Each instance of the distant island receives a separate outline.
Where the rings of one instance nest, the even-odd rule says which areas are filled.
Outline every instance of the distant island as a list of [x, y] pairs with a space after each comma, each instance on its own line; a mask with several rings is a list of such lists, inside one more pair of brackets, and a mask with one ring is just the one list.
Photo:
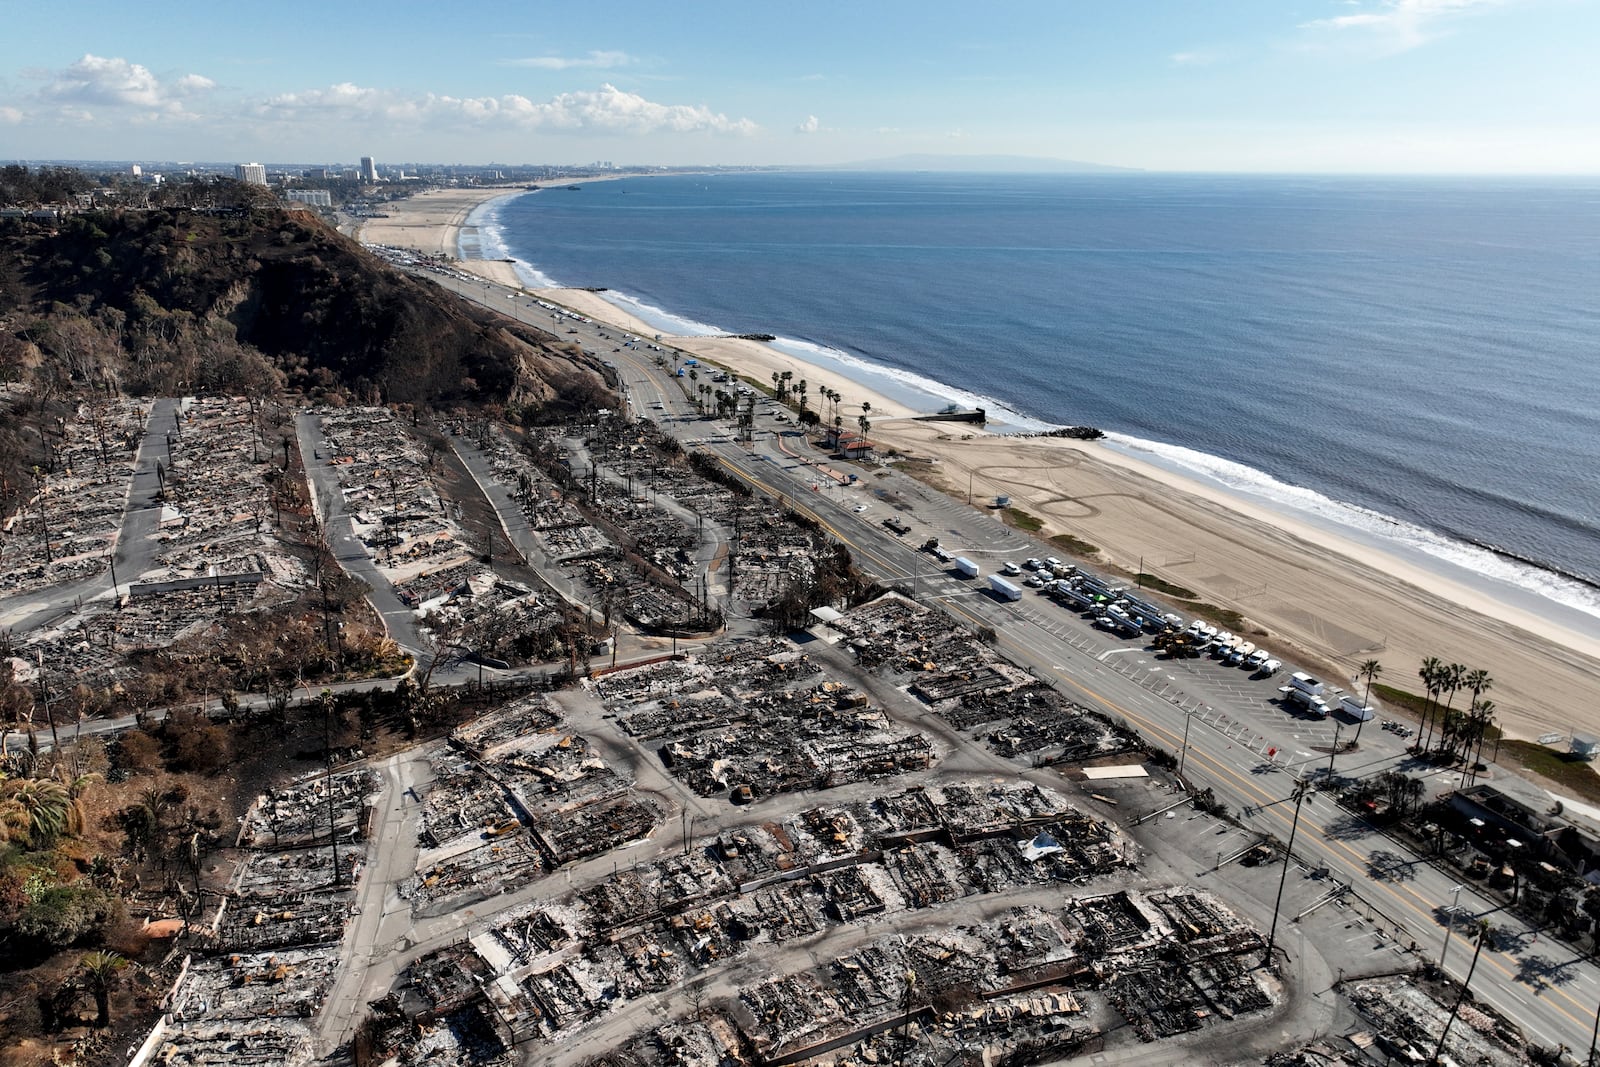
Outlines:
[[1013, 155], [973, 155], [907, 154], [899, 156], [837, 164], [816, 169], [865, 171], [937, 171], [952, 172], [1089, 174], [1094, 173], [1139, 173], [1140, 169], [1073, 160]]

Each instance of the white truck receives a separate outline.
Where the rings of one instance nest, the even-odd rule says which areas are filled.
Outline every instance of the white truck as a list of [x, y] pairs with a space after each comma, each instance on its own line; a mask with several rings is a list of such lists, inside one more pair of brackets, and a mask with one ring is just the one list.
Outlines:
[[1372, 706], [1363, 704], [1362, 700], [1350, 695], [1343, 695], [1339, 701], [1339, 711], [1349, 718], [1357, 722], [1363, 722], [1372, 721], [1376, 716], [1377, 709]]
[[969, 559], [962, 557], [956, 557], [953, 562], [957, 572], [964, 577], [971, 578], [979, 577], [980, 569], [978, 565]]
[[1279, 688], [1287, 703], [1303, 708], [1312, 714], [1321, 717], [1326, 717], [1330, 709], [1324, 696], [1326, 689], [1324, 683], [1303, 672], [1296, 672], [1291, 675], [1289, 684]]
[[998, 575], [991, 575], [989, 582], [991, 591], [1003, 599], [1010, 601], [1017, 601], [1021, 600], [1023, 593], [1020, 587]]

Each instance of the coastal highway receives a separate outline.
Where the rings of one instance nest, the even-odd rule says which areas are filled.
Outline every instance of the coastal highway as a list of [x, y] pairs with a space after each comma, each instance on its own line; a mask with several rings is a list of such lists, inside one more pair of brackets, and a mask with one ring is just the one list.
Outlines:
[[[1327, 774], [1337, 726], [1332, 722], [1300, 719], [1277, 703], [1276, 686], [1211, 661], [1160, 661], [1138, 643], [1110, 637], [1047, 598], [1029, 592], [1019, 604], [999, 601], [982, 590], [985, 583], [960, 580], [914, 546], [930, 536], [991, 570], [1002, 561], [1050, 555], [1050, 548], [893, 470], [869, 470], [857, 486], [841, 489], [789, 453], [810, 454], [802, 436], [763, 414], [751, 445], [735, 443], [731, 425], [698, 418], [676, 381], [647, 352], [619, 347], [615, 328], [570, 317], [556, 322], [555, 330], [614, 361], [627, 386], [633, 414], [655, 418], [689, 448], [705, 450], [750, 486], [810, 516], [851, 551], [860, 566], [927, 602], [936, 601], [972, 626], [993, 626], [1004, 653], [1074, 699], [1118, 717], [1164, 748], [1183, 755], [1185, 776], [1195, 788], [1211, 788], [1241, 827], [1216, 857], [1219, 865], [1261, 836], [1287, 841], [1295, 817], [1291, 794], [1296, 779], [1314, 782]], [[1315, 793], [1300, 807], [1295, 860], [1357, 894], [1377, 914], [1386, 950], [1373, 960], [1373, 971], [1438, 960], [1445, 945], [1447, 909], [1458, 900], [1453, 943], [1444, 968], [1460, 980], [1473, 956], [1462, 930], [1481, 917], [1498, 931], [1474, 974], [1473, 992], [1520, 1024], [1530, 1042], [1587, 1049], [1600, 997], [1600, 973], [1574, 949], [1549, 939], [1478, 894], [1471, 883], [1461, 887], [1449, 873]], [[1362, 731], [1359, 749], [1332, 757], [1339, 776], [1371, 776], [1393, 768], [1424, 776], [1430, 771], [1411, 762], [1400, 739], [1373, 726]], [[441, 283], [497, 309], [523, 303], [499, 286], [443, 279]], [[1282, 917], [1277, 942], [1292, 954], [1299, 949], [1290, 915]], [[892, 536], [879, 521], [894, 513], [913, 527], [904, 537]], [[1263, 869], [1262, 878], [1275, 878], [1276, 866]]]
[[[1004, 561], [1048, 556], [1051, 548], [896, 472], [873, 472], [854, 488], [833, 488], [811, 467], [785, 454], [810, 452], [801, 433], [763, 418], [750, 448], [732, 442], [732, 427], [698, 419], [676, 385], [644, 352], [611, 352], [637, 397], [662, 404], [667, 427], [690, 447], [707, 450], [741, 479], [818, 521], [865, 569], [930, 603], [936, 601], [974, 627], [992, 626], [1006, 655], [1076, 700], [1118, 717], [1173, 754], [1184, 750], [1184, 774], [1195, 788], [1212, 788], [1243, 830], [1218, 856], [1219, 864], [1258, 838], [1288, 841], [1295, 812], [1290, 794], [1297, 778], [1316, 783], [1332, 768], [1340, 777], [1367, 777], [1395, 769], [1434, 778], [1432, 793], [1453, 787], [1456, 776], [1414, 763], [1400, 738], [1371, 724], [1362, 731], [1358, 749], [1333, 755], [1336, 734], [1348, 742], [1355, 727], [1297, 716], [1278, 702], [1277, 679], [1255, 679], [1213, 660], [1167, 661], [1135, 642], [1109, 636], [1048, 597], [1030, 591], [1016, 604], [990, 596], [983, 580], [965, 580], [914, 546], [934, 535], [954, 554], [965, 555], [992, 571]], [[1295, 859], [1355, 893], [1384, 919], [1387, 945], [1380, 969], [1439, 960], [1458, 879], [1315, 792], [1300, 808]], [[1452, 948], [1444, 967], [1459, 980], [1464, 977], [1473, 953], [1462, 932], [1480, 917], [1496, 928], [1495, 946], [1485, 948], [1474, 976], [1474, 993], [1522, 1025], [1529, 1041], [1586, 1049], [1600, 996], [1600, 974], [1579, 952], [1551, 940], [1477, 893], [1470, 883], [1459, 892]], [[911, 524], [912, 532], [896, 537], [880, 524], [891, 513]], [[1282, 917], [1277, 942], [1294, 951], [1293, 923]]]
[[[1276, 681], [1246, 679], [1240, 671], [1212, 661], [1161, 661], [1138, 644], [1108, 637], [1044, 597], [1029, 594], [1021, 604], [1002, 602], [962, 580], [828, 498], [784, 484], [797, 473], [769, 456], [765, 461], [724, 455], [723, 462], [772, 493], [787, 492], [795, 507], [811, 514], [852, 550], [859, 563], [889, 580], [914, 587], [972, 625], [993, 627], [1007, 656], [1082, 703], [1111, 713], [1174, 754], [1184, 748], [1184, 720], [1190, 715], [1184, 773], [1196, 788], [1210, 787], [1247, 832], [1288, 841], [1295, 810], [1289, 799], [1296, 777], [1314, 782], [1327, 773], [1335, 726], [1296, 718], [1275, 703]], [[1438, 961], [1445, 933], [1443, 908], [1451, 904], [1458, 880], [1324, 797], [1314, 795], [1301, 809], [1294, 853], [1298, 861], [1347, 886], [1389, 921], [1392, 943], [1408, 951], [1409, 959], [1386, 954], [1387, 965]], [[1478, 918], [1487, 918], [1499, 933], [1495, 950], [1485, 949], [1474, 977], [1475, 993], [1521, 1024], [1530, 1040], [1582, 1048], [1592, 1027], [1600, 985], [1595, 969], [1574, 950], [1538, 937], [1539, 932], [1475, 893], [1470, 884], [1460, 892], [1455, 951], [1445, 962], [1453, 976], [1464, 978], [1472, 954], [1460, 932]], [[987, 526], [937, 508], [904, 539], [916, 543], [927, 529], [960, 554], [991, 560], [1045, 552], [1042, 547], [1020, 546], [1008, 555]], [[1367, 777], [1397, 768], [1425, 774], [1405, 752], [1402, 740], [1375, 727], [1364, 730], [1359, 749], [1332, 757], [1337, 774]], [[1292, 928], [1280, 922], [1279, 943], [1294, 948]], [[1256, 838], [1245, 835], [1229, 840], [1235, 853]], [[1456, 776], [1445, 771], [1446, 789]]]

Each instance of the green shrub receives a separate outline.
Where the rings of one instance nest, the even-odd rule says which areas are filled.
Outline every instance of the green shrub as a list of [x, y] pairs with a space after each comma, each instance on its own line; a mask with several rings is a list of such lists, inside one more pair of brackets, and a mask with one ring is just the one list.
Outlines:
[[1031, 533], [1039, 531], [1043, 525], [1042, 521], [1030, 514], [1018, 508], [1012, 507], [1006, 507], [1003, 513], [1008, 524], [1018, 529]]
[[1099, 554], [1099, 547], [1070, 534], [1058, 534], [1049, 539], [1051, 543], [1081, 557], [1093, 557]]
[[99, 889], [77, 886], [57, 886], [44, 890], [19, 916], [16, 927], [19, 934], [57, 948], [64, 948], [99, 934], [119, 916], [121, 903], [117, 898]]

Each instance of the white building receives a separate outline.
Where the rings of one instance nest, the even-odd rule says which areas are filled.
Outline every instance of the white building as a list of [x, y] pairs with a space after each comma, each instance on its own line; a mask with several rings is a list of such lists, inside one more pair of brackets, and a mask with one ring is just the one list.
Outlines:
[[281, 194], [285, 200], [318, 207], [332, 207], [331, 194], [328, 190], [306, 189], [285, 189]]
[[237, 179], [246, 183], [264, 186], [268, 184], [265, 165], [257, 163], [244, 163], [236, 165], [235, 172]]
[[360, 160], [360, 172], [361, 180], [368, 182], [378, 182], [378, 177], [375, 160], [372, 156], [363, 156]]

